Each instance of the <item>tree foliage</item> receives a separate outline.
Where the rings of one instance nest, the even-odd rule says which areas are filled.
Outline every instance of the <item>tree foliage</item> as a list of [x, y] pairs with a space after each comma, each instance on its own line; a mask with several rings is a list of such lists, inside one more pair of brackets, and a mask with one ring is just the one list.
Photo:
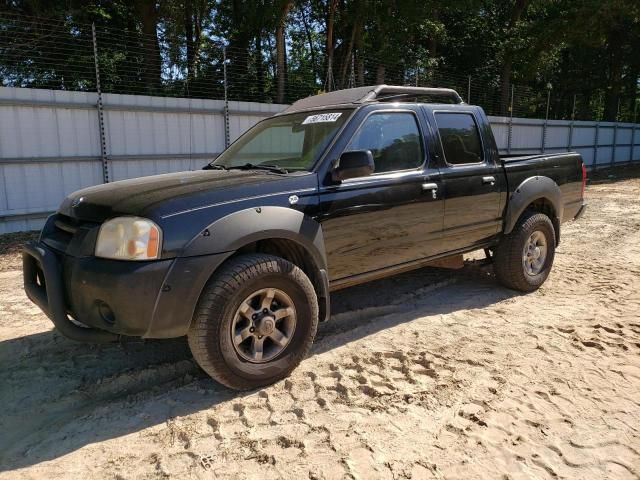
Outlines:
[[415, 84], [456, 87], [493, 113], [508, 114], [514, 96], [518, 115], [543, 115], [547, 96], [551, 92], [551, 117], [562, 118], [634, 119], [636, 114], [640, 71], [640, 2], [634, 0], [476, 0], [212, 0], [6, 0], [0, 4], [0, 74], [3, 84], [86, 90], [94, 88], [91, 24], [96, 26], [99, 49], [99, 63], [106, 91], [220, 98], [223, 93], [224, 54], [227, 60], [228, 93], [231, 99], [286, 102], [321, 91], [377, 83]]

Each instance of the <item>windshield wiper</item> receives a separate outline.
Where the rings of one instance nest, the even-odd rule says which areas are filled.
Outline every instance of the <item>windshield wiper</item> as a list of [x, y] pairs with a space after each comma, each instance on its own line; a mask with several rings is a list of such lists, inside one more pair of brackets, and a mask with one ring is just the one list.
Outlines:
[[211, 163], [206, 165], [201, 169], [206, 170], [214, 170], [212, 169], [219, 170], [228, 170], [228, 168], [223, 165], [215, 164]]
[[286, 174], [289, 172], [285, 169], [276, 165], [272, 165], [258, 164], [247, 163], [247, 164], [235, 166], [225, 167], [229, 170], [235, 169], [238, 170], [265, 170], [277, 173]]

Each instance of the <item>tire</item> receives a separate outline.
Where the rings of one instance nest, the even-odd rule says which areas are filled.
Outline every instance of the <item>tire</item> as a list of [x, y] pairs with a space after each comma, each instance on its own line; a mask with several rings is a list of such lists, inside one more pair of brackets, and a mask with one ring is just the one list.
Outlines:
[[[319, 318], [317, 297], [312, 283], [302, 270], [290, 262], [279, 257], [265, 254], [248, 254], [232, 258], [217, 271], [207, 283], [200, 297], [188, 335], [188, 342], [195, 360], [204, 371], [221, 384], [236, 390], [249, 390], [270, 384], [288, 376], [308, 353], [316, 333]], [[279, 314], [289, 315], [278, 319]], [[247, 338], [240, 343], [237, 338]], [[263, 310], [265, 303], [270, 307]]]
[[[531, 211], [526, 211], [519, 220], [511, 233], [504, 235], [495, 250], [494, 261], [494, 271], [499, 282], [508, 288], [524, 292], [531, 292], [536, 290], [545, 282], [551, 270], [555, 254], [555, 231], [552, 223], [547, 215]], [[530, 246], [529, 240], [534, 237], [538, 242], [543, 240], [538, 234], [542, 234], [546, 249], [543, 262], [539, 256], [534, 262], [540, 260], [536, 267], [529, 270], [529, 261], [525, 260], [525, 248]], [[533, 252], [528, 258], [533, 259], [536, 253], [534, 249], [529, 251]], [[542, 245], [538, 244], [538, 251], [542, 250]]]

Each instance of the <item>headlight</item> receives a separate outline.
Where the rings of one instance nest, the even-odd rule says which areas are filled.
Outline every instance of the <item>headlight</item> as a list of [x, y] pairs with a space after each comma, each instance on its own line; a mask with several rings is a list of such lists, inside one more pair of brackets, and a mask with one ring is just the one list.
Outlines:
[[100, 228], [96, 244], [95, 253], [96, 257], [125, 260], [143, 260], [158, 259], [161, 249], [161, 230], [153, 221], [139, 217], [118, 217], [105, 222]]

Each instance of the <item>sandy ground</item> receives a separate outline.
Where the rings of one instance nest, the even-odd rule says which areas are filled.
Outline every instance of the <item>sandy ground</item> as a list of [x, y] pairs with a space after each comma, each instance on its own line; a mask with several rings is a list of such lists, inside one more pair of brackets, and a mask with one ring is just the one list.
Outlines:
[[0, 275], [0, 478], [257, 478], [328, 479], [357, 478], [535, 478], [640, 478], [640, 178], [594, 184], [588, 188], [589, 211], [581, 221], [566, 225], [552, 275], [540, 291], [524, 296], [497, 286], [489, 272], [471, 266], [456, 272], [425, 269], [335, 294], [333, 321], [321, 326], [313, 352], [289, 378], [263, 390], [240, 394], [221, 388], [198, 371], [183, 340], [101, 347], [73, 343], [53, 332], [47, 319], [21, 292], [21, 272], [7, 268]]

